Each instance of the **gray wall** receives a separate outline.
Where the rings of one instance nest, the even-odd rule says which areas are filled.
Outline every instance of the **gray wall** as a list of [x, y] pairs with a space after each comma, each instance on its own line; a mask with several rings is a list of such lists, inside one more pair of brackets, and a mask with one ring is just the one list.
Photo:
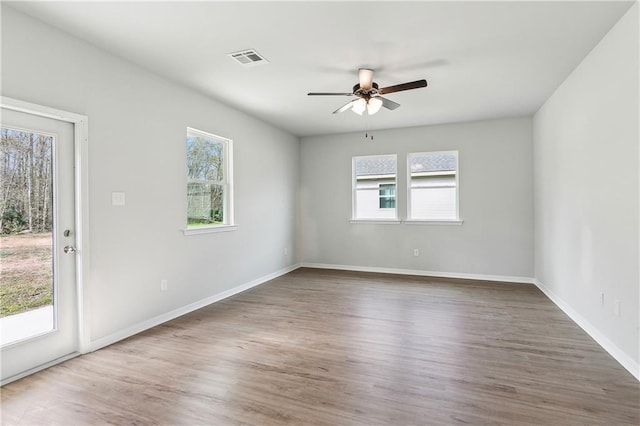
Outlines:
[[[532, 120], [528, 118], [507, 119], [380, 131], [374, 131], [374, 141], [366, 140], [363, 133], [357, 133], [303, 138], [301, 142], [301, 228], [299, 238], [300, 254], [302, 262], [347, 266], [404, 269], [452, 274], [469, 274], [508, 277], [533, 277], [534, 267], [533, 224], [532, 141]], [[351, 160], [353, 156], [398, 153], [398, 204], [400, 218], [406, 218], [406, 155], [411, 152], [459, 150], [459, 185], [460, 215], [464, 225], [370, 224], [351, 224]], [[413, 248], [419, 248], [420, 257], [413, 257]]]
[[[89, 191], [91, 268], [85, 284], [90, 297], [91, 339], [95, 341], [154, 317], [275, 272], [295, 263], [294, 255], [284, 256], [284, 248], [295, 254], [299, 142], [297, 138], [235, 110], [158, 77], [4, 6], [2, 12], [2, 95], [89, 116]], [[239, 227], [238, 231], [185, 237], [179, 230], [185, 227], [186, 201], [185, 139], [187, 126], [234, 139], [235, 217]], [[112, 207], [111, 191], [125, 191], [127, 204], [123, 207]], [[160, 292], [160, 281], [168, 279], [169, 291]]]
[[[535, 266], [537, 280], [585, 321], [583, 325], [604, 336], [635, 362], [636, 368], [639, 361], [639, 221], [638, 44], [638, 3], [633, 7], [572, 73], [536, 114], [534, 120], [534, 161], [536, 245]], [[615, 299], [620, 301], [620, 317], [614, 313]], [[605, 293], [605, 304], [601, 307], [601, 293]]]

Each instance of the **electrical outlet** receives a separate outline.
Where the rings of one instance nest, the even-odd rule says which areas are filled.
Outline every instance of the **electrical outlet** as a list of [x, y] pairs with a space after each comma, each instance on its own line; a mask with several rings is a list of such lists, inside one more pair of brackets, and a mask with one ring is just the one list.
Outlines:
[[284, 256], [288, 256], [289, 250], [288, 252], [288, 247], [285, 247], [284, 250]]
[[605, 293], [603, 292], [601, 292], [600, 297], [601, 308], [604, 308], [605, 304]]
[[161, 291], [167, 291], [168, 287], [168, 281], [166, 279], [162, 279], [160, 283], [160, 287]]
[[419, 255], [419, 249], [415, 248], [413, 250], [413, 255], [414, 257], [418, 257]]
[[616, 299], [614, 303], [614, 313], [616, 316], [620, 316], [620, 300]]

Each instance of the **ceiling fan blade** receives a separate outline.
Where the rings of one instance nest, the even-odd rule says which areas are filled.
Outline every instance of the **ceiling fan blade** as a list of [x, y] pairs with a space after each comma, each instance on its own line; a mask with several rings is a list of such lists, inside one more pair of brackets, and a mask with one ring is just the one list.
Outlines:
[[360, 88], [364, 90], [369, 90], [372, 88], [373, 80], [373, 70], [369, 69], [359, 69], [358, 71], [359, 83]]
[[340, 93], [322, 92], [312, 92], [307, 94], [309, 95], [307, 96], [351, 96], [354, 94], [352, 93]]
[[380, 94], [387, 94], [392, 93], [419, 88], [428, 86], [426, 80], [422, 79], [417, 81], [400, 84], [379, 89], [378, 92]]
[[341, 113], [353, 107], [353, 105], [355, 101], [351, 101], [346, 104], [333, 112], [333, 114], [336, 114]]
[[381, 96], [377, 96], [374, 98], [380, 99], [382, 102], [382, 106], [390, 110], [398, 109], [397, 108], [401, 105], [397, 103]]

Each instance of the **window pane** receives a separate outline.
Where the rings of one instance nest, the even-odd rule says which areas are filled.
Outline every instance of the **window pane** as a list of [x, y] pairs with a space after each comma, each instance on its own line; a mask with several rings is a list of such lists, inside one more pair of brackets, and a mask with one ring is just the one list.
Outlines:
[[397, 218], [396, 209], [396, 196], [395, 192], [396, 184], [397, 161], [395, 155], [376, 156], [355, 157], [353, 163], [355, 179], [354, 186], [354, 204], [355, 208], [354, 219], [393, 219]]
[[187, 135], [187, 166], [188, 178], [192, 179], [212, 181], [223, 181], [224, 177], [224, 144], [214, 139], [210, 139], [197, 135]]
[[3, 127], [0, 130], [0, 246], [1, 250], [0, 271], [0, 320], [2, 327], [0, 334], [0, 345], [16, 342], [54, 329], [54, 298], [56, 281], [54, 281], [53, 256], [54, 198], [53, 186], [54, 164], [54, 140], [51, 136]]
[[395, 188], [395, 184], [380, 184], [379, 190], [380, 200], [379, 204], [381, 209], [386, 208], [395, 208], [396, 202]]
[[456, 182], [457, 166], [457, 152], [437, 152], [435, 153], [417, 153], [409, 155], [410, 179], [410, 208], [409, 215], [410, 219], [431, 220], [457, 220], [457, 186]]
[[356, 175], [358, 179], [374, 176], [382, 176], [393, 177], [394, 179], [397, 171], [396, 156], [394, 155], [389, 155], [387, 156], [379, 156], [357, 157], [355, 158]]
[[188, 207], [187, 211], [188, 221], [188, 226], [192, 226], [218, 224], [224, 223], [224, 187], [218, 184], [195, 182], [188, 182]]
[[457, 153], [417, 153], [415, 154], [410, 154], [410, 164], [412, 176], [416, 173], [447, 171], [456, 171], [457, 161]]
[[455, 187], [451, 188], [411, 188], [412, 203], [411, 216], [414, 219], [456, 219], [456, 192]]

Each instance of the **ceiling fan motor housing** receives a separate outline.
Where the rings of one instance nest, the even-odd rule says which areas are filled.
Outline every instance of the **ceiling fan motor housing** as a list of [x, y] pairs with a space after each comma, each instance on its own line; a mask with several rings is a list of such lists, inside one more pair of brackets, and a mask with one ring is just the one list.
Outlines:
[[378, 93], [378, 89], [379, 87], [377, 83], [373, 82], [372, 83], [372, 88], [368, 90], [362, 89], [359, 83], [353, 86], [353, 95], [367, 99], [368, 99], [374, 96]]

